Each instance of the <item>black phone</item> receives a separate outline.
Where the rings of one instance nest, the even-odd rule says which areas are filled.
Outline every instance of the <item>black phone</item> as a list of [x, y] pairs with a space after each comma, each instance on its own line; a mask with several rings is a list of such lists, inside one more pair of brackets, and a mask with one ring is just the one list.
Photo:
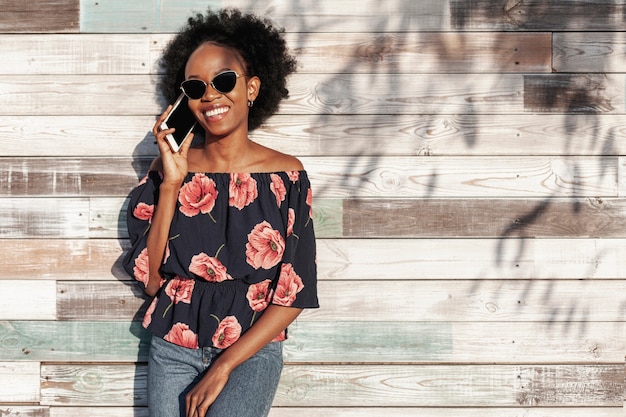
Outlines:
[[186, 95], [182, 93], [181, 94], [174, 103], [170, 112], [165, 120], [161, 124], [161, 129], [165, 130], [166, 129], [175, 128], [175, 132], [166, 135], [166, 138], [173, 152], [178, 152], [184, 140], [194, 128], [197, 122], [195, 117], [188, 107], [188, 99]]

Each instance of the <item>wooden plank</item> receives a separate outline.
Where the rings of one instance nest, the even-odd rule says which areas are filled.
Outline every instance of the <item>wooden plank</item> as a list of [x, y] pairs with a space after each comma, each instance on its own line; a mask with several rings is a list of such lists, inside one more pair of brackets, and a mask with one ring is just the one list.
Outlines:
[[626, 55], [626, 39], [623, 32], [554, 32], [553, 37], [553, 46], [554, 50], [553, 63], [554, 69], [558, 72], [578, 73], [583, 72], [600, 73], [623, 72]]
[[49, 407], [31, 406], [0, 405], [0, 414], [4, 417], [50, 417], [50, 411]]
[[85, 34], [62, 35], [58, 34], [34, 35], [25, 34], [17, 35], [6, 35], [0, 34], [0, 54], [3, 58], [3, 65], [0, 69], [0, 74], [28, 74], [33, 75], [46, 74], [148, 74], [153, 68], [154, 64], [150, 60], [152, 56], [151, 51], [150, 38], [138, 36], [134, 34], [124, 36], [104, 34], [93, 35]]
[[[384, 407], [384, 417], [414, 417], [418, 416], [431, 417], [558, 417], [623, 417], [623, 407], [608, 407], [594, 408], [590, 407], [562, 408], [544, 408], [540, 407], [528, 408], [493, 408], [487, 407], [473, 408], [412, 408], [408, 407], [402, 408]], [[381, 409], [377, 407], [355, 407], [328, 408], [284, 407], [273, 407], [270, 412], [269, 417], [290, 417], [296, 415], [300, 417], [318, 417], [322, 415], [326, 417], [369, 417], [380, 414]], [[67, 417], [63, 415], [57, 417]]]
[[[366, 368], [358, 365], [301, 365], [285, 366], [273, 406], [324, 407], [353, 407], [356, 402], [363, 407], [471, 407], [486, 406], [493, 407], [548, 406], [571, 407], [617, 407], [622, 405], [624, 386], [623, 369], [622, 365], [463, 365], [373, 365]], [[41, 405], [61, 405], [144, 406], [146, 399], [145, 385], [146, 373], [145, 366], [101, 365], [43, 364], [42, 369]]]
[[[390, 115], [381, 120], [365, 115], [339, 115], [331, 117], [308, 115], [293, 116], [283, 115], [274, 116], [263, 126], [250, 135], [255, 141], [283, 152], [299, 156], [408, 156], [412, 155], [443, 156], [551, 155], [572, 156], [601, 155], [605, 156], [626, 154], [626, 142], [616, 139], [626, 133], [626, 123], [622, 115], [562, 115], [556, 114], [510, 115]], [[50, 157], [130, 157], [153, 158], [158, 152], [150, 131], [155, 121], [155, 116], [75, 116], [71, 118], [52, 116], [0, 116], [0, 132], [3, 136], [3, 146], [0, 150], [0, 157], [22, 157], [44, 155]]]
[[[445, 73], [520, 72], [551, 73], [551, 33], [379, 33], [364, 32], [338, 35], [327, 33], [291, 33], [284, 36], [293, 54], [298, 58], [298, 73], [343, 73], [348, 67], [350, 72], [371, 73]], [[30, 35], [0, 35], [0, 56], [7, 57], [6, 65], [0, 68], [0, 74], [40, 74], [140, 74], [155, 73], [160, 70], [156, 61], [173, 35], [132, 34]]]
[[619, 31], [623, 21], [623, 17], [626, 12], [625, 5], [620, 1], [605, 1], [583, 0], [574, 1], [562, 0], [546, 2], [540, 1], [475, 0], [469, 3], [463, 0], [450, 0], [450, 10], [453, 27], [457, 30], [525, 30], [582, 31]]
[[[312, 321], [460, 321], [464, 322], [487, 321], [512, 321], [516, 322], [543, 321], [558, 323], [609, 321], [624, 321], [623, 300], [615, 294], [621, 294], [621, 280], [562, 280], [558, 281], [522, 280], [487, 280], [413, 281], [417, 276], [405, 276], [399, 281], [380, 281], [373, 285], [356, 285], [351, 281], [318, 281], [319, 298], [324, 308], [303, 311], [302, 317]], [[81, 321], [128, 321], [140, 319], [149, 303], [139, 286], [120, 282], [83, 282], [61, 281], [57, 283], [57, 319]], [[33, 308], [34, 301], [21, 300], [24, 309]], [[13, 315], [0, 315], [0, 320], [18, 318]], [[4, 282], [5, 286], [10, 288], [16, 283]], [[368, 277], [378, 278], [369, 273], [361, 277]]]
[[41, 405], [78, 406], [82, 405], [103, 406], [145, 406], [147, 402], [146, 395], [147, 367], [143, 365], [136, 366], [130, 365], [109, 365], [97, 364], [93, 365], [49, 364], [41, 364]]
[[[40, 399], [39, 384], [40, 386], [40, 364], [37, 362], [0, 362], [0, 403], [37, 403]], [[0, 406], [1, 410], [5, 406]]]
[[88, 226], [89, 200], [84, 198], [64, 199], [24, 198], [1, 198], [0, 203], [0, 238], [31, 237], [80, 238], [88, 237]]
[[448, 1], [415, 3], [398, 0], [389, 0], [383, 9], [377, 0], [346, 0], [339, 2], [328, 0], [320, 0], [313, 4], [304, 4], [282, 0], [266, 0], [244, 3], [239, 0], [213, 0], [209, 2], [196, 0], [188, 0], [184, 2], [165, 2], [162, 7], [156, 8], [162, 4], [154, 0], [142, 0], [134, 7], [121, 7], [119, 3], [95, 5], [82, 0], [81, 32], [126, 32], [139, 33], [148, 31], [153, 32], [174, 32], [178, 30], [192, 10], [205, 11], [207, 6], [217, 7], [236, 7], [271, 19], [279, 26], [284, 27], [288, 30], [302, 33], [311, 32], [356, 32], [379, 31], [413, 31], [417, 30], [434, 31], [444, 30], [449, 27]]
[[572, 114], [577, 113], [595, 114], [620, 112], [624, 105], [624, 96], [623, 92], [624, 81], [623, 77], [603, 74], [553, 74], [549, 75], [524, 75], [524, 109], [528, 112], [551, 112]]
[[[285, 39], [291, 51], [297, 57], [299, 73], [464, 73], [490, 73], [494, 72], [515, 73], [527, 72], [542, 73], [550, 73], [552, 56], [551, 33], [452, 33], [430, 32], [400, 33], [386, 32], [373, 33], [369, 31], [358, 33], [344, 33], [339, 36], [335, 33], [286, 33]], [[156, 57], [174, 35], [154, 35], [154, 53]]]
[[47, 33], [70, 32], [78, 32], [79, 26], [79, 0], [39, 0], [35, 2], [27, 2], [16, 0], [3, 0], [2, 7], [2, 12], [0, 15], [0, 32], [9, 33], [19, 33], [34, 32]]
[[[379, 157], [373, 156], [361, 158], [341, 157], [301, 157], [302, 161], [309, 174], [317, 198], [386, 198], [403, 197], [407, 198], [478, 197], [494, 198], [503, 197], [610, 197], [617, 196], [618, 157], [475, 157]], [[147, 170], [150, 160], [119, 158], [68, 159], [64, 158], [26, 158], [16, 159], [2, 158], [0, 164], [0, 194], [8, 197], [15, 196], [127, 196]], [[17, 198], [6, 198], [0, 205], [17, 209], [22, 205]]]
[[95, 32], [102, 33], [125, 32], [137, 33], [156, 32], [175, 32], [184, 24], [189, 16], [198, 12], [203, 12], [209, 7], [216, 9], [221, 7], [222, 1], [218, 0], [196, 0], [174, 1], [142, 0], [135, 0], [131, 3], [120, 1], [97, 2], [81, 0], [81, 33]]
[[[380, 120], [385, 120], [388, 114], [455, 114], [474, 113], [519, 114], [524, 112], [523, 97], [524, 80], [522, 74], [483, 74], [479, 77], [469, 77], [463, 74], [294, 74], [289, 80], [290, 98], [283, 102], [280, 109], [280, 114], [360, 114], [381, 115]], [[160, 113], [167, 105], [156, 92], [154, 77], [149, 75], [86, 75], [4, 75], [0, 76], [0, 115], [7, 115], [154, 115]], [[624, 93], [623, 80], [610, 81], [615, 94]], [[623, 104], [614, 109], [613, 113], [624, 113]]]
[[[397, 408], [384, 407], [384, 417], [413, 417], [417, 416], [434, 417], [580, 417], [623, 417], [623, 407], [609, 407], [543, 408], [539, 407], [527, 408], [419, 408], [412, 407]], [[292, 417], [296, 415], [300, 417], [318, 417], [322, 415], [326, 417], [370, 417], [381, 413], [381, 408], [375, 407], [354, 407], [331, 408], [323, 407], [318, 408], [306, 407], [273, 407], [270, 411], [269, 417]], [[102, 417], [149, 417], [147, 408], [143, 407], [63, 407], [55, 406], [50, 408], [50, 417], [74, 417], [79, 416]], [[10, 414], [7, 417], [19, 417]]]
[[[78, 416], [101, 417], [149, 417], [148, 407], [134, 407], [130, 406], [126, 407], [104, 407], [100, 406], [86, 407], [67, 407], [55, 406], [50, 408], [50, 417], [74, 417]], [[613, 416], [599, 414], [598, 417], [611, 417]]]
[[[626, 251], [626, 239], [610, 238], [536, 239], [532, 238], [496, 239], [450, 238], [408, 239], [317, 239], [318, 276], [320, 280], [337, 280], [360, 281], [367, 276], [376, 276], [377, 280], [413, 279], [428, 280], [468, 279], [472, 280], [495, 279], [608, 279], [623, 280], [626, 276], [626, 269], [622, 268]], [[11, 265], [11, 268], [0, 268], [0, 280], [31, 280], [44, 279], [70, 281], [131, 281], [119, 263], [129, 245], [127, 240], [109, 239], [27, 239], [0, 239], [0, 265]]]
[[[317, 363], [403, 364], [460, 363], [489, 364], [493, 363], [542, 364], [618, 363], [623, 359], [625, 347], [625, 326], [623, 322], [563, 323], [521, 322], [512, 326], [510, 322], [436, 322], [369, 322], [349, 321], [317, 322], [300, 319], [289, 327], [289, 337], [284, 346], [284, 360], [290, 364]], [[0, 321], [0, 361], [85, 362], [146, 362], [151, 334], [142, 328], [140, 322], [116, 322]]]
[[0, 320], [54, 320], [56, 317], [56, 285], [54, 281], [35, 280], [31, 281], [21, 281], [5, 280], [0, 282], [0, 294], [5, 294], [3, 301], [0, 305]]
[[426, 237], [498, 237], [502, 238], [523, 237], [626, 237], [626, 200], [596, 198], [576, 199], [404, 199], [347, 199], [343, 201], [343, 237], [363, 238]]

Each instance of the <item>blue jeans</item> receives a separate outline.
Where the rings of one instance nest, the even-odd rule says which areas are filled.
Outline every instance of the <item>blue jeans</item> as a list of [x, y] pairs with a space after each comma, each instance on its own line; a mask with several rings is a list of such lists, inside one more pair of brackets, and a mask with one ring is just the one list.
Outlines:
[[[150, 417], [185, 417], [185, 396], [189, 391], [202, 377], [221, 350], [213, 348], [190, 349], [175, 345], [157, 337], [152, 337], [148, 366], [148, 401]], [[269, 413], [272, 402], [277, 389], [283, 364], [282, 351], [282, 342], [274, 342], [267, 345], [232, 372], [226, 385], [214, 403], [210, 407], [206, 417], [266, 417]]]

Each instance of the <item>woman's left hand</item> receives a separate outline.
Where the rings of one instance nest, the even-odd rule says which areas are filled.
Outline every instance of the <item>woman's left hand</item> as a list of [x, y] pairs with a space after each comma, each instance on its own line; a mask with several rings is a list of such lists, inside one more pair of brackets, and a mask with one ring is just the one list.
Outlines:
[[202, 378], [191, 390], [186, 396], [186, 417], [205, 417], [210, 405], [214, 402], [225, 386], [229, 378], [229, 373], [221, 368], [217, 362], [209, 368], [207, 372]]

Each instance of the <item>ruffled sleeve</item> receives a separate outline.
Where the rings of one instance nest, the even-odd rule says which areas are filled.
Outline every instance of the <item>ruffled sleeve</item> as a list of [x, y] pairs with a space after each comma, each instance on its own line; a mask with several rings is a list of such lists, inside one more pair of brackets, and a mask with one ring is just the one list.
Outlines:
[[131, 193], [127, 210], [127, 225], [131, 246], [123, 261], [123, 266], [126, 272], [132, 277], [146, 286], [149, 274], [146, 241], [156, 203], [158, 200], [158, 192], [161, 181], [161, 177], [157, 171], [150, 171], [139, 183]]
[[287, 201], [288, 207], [288, 217], [286, 239], [286, 246], [282, 264], [280, 266], [279, 278], [275, 284], [274, 293], [271, 300], [272, 304], [302, 308], [318, 308], [316, 246], [312, 215], [312, 192], [309, 180], [305, 171], [299, 171], [299, 178], [295, 181], [291, 175], [289, 178], [295, 182], [289, 188]]

